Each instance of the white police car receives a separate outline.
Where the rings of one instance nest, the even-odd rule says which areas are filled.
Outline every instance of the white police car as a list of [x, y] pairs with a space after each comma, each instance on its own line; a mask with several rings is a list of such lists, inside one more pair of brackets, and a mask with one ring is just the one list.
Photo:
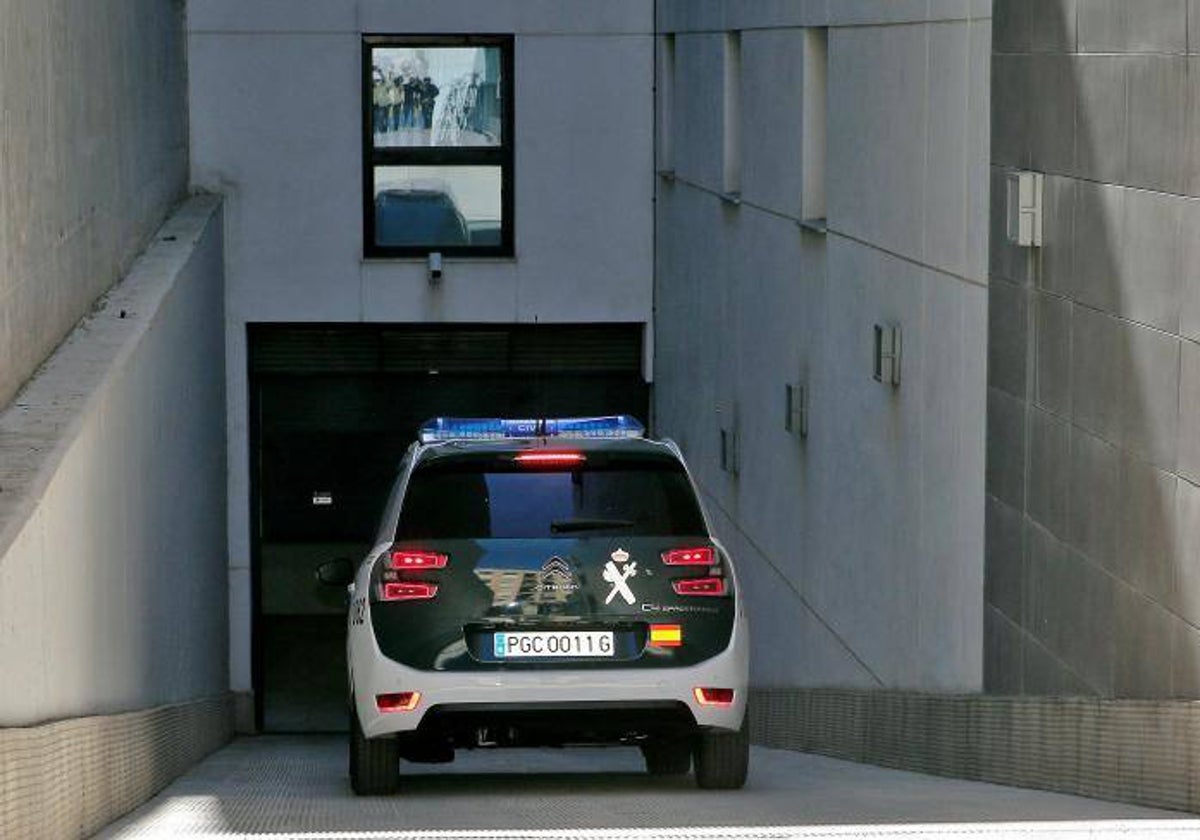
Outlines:
[[640, 746], [650, 774], [685, 774], [693, 766], [701, 788], [739, 788], [746, 779], [749, 749], [745, 717], [748, 671], [747, 624], [730, 556], [713, 537], [678, 448], [672, 443], [647, 440], [638, 421], [624, 417], [555, 420], [436, 419], [426, 423], [401, 465], [374, 544], [349, 583], [348, 655], [351, 702], [350, 778], [357, 794], [391, 794], [399, 785], [399, 761], [448, 761], [462, 748], [620, 744]]

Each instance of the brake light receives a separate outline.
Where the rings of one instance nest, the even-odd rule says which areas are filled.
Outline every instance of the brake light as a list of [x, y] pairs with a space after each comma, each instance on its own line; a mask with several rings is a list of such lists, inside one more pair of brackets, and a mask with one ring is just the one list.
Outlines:
[[448, 555], [434, 552], [403, 550], [396, 550], [391, 553], [390, 562], [390, 568], [399, 570], [418, 569], [440, 569], [445, 568], [448, 562]]
[[716, 556], [713, 547], [699, 547], [695, 548], [674, 549], [663, 552], [661, 557], [664, 564], [673, 566], [702, 565], [710, 566], [716, 564]]
[[381, 587], [381, 600], [388, 601], [426, 600], [436, 597], [438, 590], [437, 584], [422, 582], [384, 582]]
[[523, 466], [536, 467], [556, 467], [577, 465], [586, 461], [586, 456], [580, 452], [560, 451], [539, 451], [535, 452], [523, 452], [515, 456], [515, 462]]
[[680, 647], [682, 643], [682, 629], [680, 624], [651, 624], [649, 630], [649, 645], [653, 647]]
[[734, 698], [734, 689], [727, 688], [696, 687], [694, 690], [694, 696], [696, 700], [700, 705], [709, 706], [728, 706], [732, 705]]
[[724, 578], [714, 577], [705, 577], [701, 578], [688, 578], [672, 581], [672, 585], [676, 594], [687, 596], [723, 596], [726, 592]]
[[405, 692], [382, 694], [376, 696], [377, 709], [382, 713], [407, 712], [414, 710], [420, 702], [420, 692], [410, 691]]

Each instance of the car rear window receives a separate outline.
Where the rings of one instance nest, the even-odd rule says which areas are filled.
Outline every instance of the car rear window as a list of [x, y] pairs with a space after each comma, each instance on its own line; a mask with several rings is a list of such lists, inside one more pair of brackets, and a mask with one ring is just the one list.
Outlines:
[[626, 463], [612, 462], [596, 467], [589, 465], [567, 471], [535, 471], [488, 462], [478, 463], [431, 463], [417, 469], [412, 476], [401, 509], [396, 538], [402, 540], [574, 537], [611, 534], [639, 536], [681, 536], [707, 533], [687, 475], [677, 462], [661, 460]]

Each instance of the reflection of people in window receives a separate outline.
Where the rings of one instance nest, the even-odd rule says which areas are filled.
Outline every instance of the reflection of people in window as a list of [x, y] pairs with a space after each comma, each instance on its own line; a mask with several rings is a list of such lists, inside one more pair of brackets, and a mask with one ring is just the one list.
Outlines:
[[422, 128], [433, 128], [433, 116], [439, 89], [432, 81], [431, 77], [425, 76], [421, 83], [420, 94], [420, 110], [422, 117]]
[[401, 110], [402, 88], [400, 78], [393, 78], [392, 82], [389, 86], [389, 91], [388, 93], [390, 116], [389, 122], [390, 126], [390, 130], [394, 131], [398, 129], [400, 124]]
[[470, 130], [478, 130], [475, 120], [480, 89], [478, 82], [478, 73], [472, 73], [469, 85], [468, 86], [464, 106], [463, 125]]
[[402, 125], [406, 128], [420, 128], [419, 122], [420, 118], [419, 101], [421, 93], [422, 83], [414, 76], [406, 76], [403, 82], [402, 117]]
[[373, 108], [373, 124], [375, 133], [384, 133], [388, 131], [389, 101], [388, 85], [382, 70], [374, 67], [373, 76], [373, 90], [372, 94]]

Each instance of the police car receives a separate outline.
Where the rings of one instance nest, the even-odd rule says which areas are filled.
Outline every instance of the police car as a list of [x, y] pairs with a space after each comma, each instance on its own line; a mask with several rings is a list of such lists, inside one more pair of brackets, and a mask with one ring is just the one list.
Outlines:
[[636, 745], [651, 775], [686, 774], [692, 767], [702, 788], [740, 788], [747, 776], [749, 745], [745, 716], [748, 672], [748, 631], [733, 562], [711, 531], [677, 445], [648, 439], [636, 419], [621, 417], [527, 420], [438, 418], [425, 424], [401, 464], [373, 546], [349, 583], [348, 656], [351, 715], [350, 776], [355, 794], [376, 796], [398, 790], [400, 758], [417, 762], [451, 761], [456, 749], [580, 745]]

